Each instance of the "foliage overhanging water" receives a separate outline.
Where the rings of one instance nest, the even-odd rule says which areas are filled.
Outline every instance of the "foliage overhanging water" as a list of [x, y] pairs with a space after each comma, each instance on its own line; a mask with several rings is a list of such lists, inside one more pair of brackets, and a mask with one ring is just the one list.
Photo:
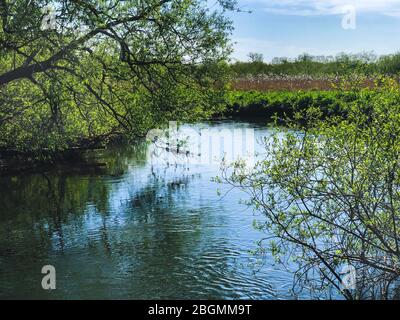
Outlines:
[[[275, 263], [268, 255], [262, 257], [249, 253], [257, 247], [256, 242], [266, 235], [252, 228], [254, 219], [262, 219], [261, 215], [254, 215], [251, 210], [238, 202], [246, 196], [238, 190], [232, 190], [222, 197], [217, 194], [217, 189], [221, 187], [222, 196], [229, 190], [209, 180], [220, 173], [218, 165], [192, 164], [180, 165], [152, 164], [149, 160], [148, 145], [144, 144], [104, 151], [96, 157], [108, 164], [104, 172], [81, 172], [62, 170], [16, 176], [5, 176], [0, 178], [0, 298], [17, 298], [60, 299], [83, 298], [184, 299], [269, 299], [296, 298], [291, 292], [293, 275]], [[268, 134], [268, 128], [251, 123], [222, 122], [204, 126], [210, 126], [217, 130], [254, 128], [256, 140]], [[55, 265], [57, 272], [57, 289], [50, 292], [41, 289], [41, 267], [48, 264]], [[308, 298], [306, 291], [300, 298]]]

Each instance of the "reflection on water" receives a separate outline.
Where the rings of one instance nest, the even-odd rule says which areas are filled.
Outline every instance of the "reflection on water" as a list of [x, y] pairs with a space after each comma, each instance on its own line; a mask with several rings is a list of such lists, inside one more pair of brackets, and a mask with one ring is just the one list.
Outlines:
[[[260, 299], [295, 298], [290, 294], [292, 275], [273, 263], [272, 258], [264, 257], [261, 262], [249, 253], [263, 235], [253, 229], [252, 224], [255, 217], [249, 209], [238, 202], [246, 196], [235, 189], [222, 198], [217, 195], [218, 186], [209, 180], [218, 173], [218, 166], [203, 164], [155, 164], [149, 160], [148, 145], [144, 144], [104, 151], [96, 156], [108, 165], [103, 173], [89, 173], [63, 170], [19, 176], [5, 176], [0, 179], [0, 298], [52, 298], [59, 299], [78, 298], [191, 299]], [[41, 267], [48, 264], [54, 265], [57, 271], [57, 290], [50, 292], [41, 289]], [[250, 128], [255, 124], [223, 122], [212, 126], [223, 129]], [[269, 133], [266, 129], [259, 127], [255, 130], [257, 138]]]

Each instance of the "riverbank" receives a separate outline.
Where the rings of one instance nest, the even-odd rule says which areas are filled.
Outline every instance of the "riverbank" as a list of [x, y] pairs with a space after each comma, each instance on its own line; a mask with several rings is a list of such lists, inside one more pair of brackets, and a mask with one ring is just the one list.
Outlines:
[[[256, 119], [265, 123], [273, 121], [276, 115], [279, 119], [292, 118], [295, 112], [301, 112], [311, 107], [319, 109], [324, 117], [335, 116], [345, 116], [347, 108], [353, 104], [367, 104], [374, 92], [373, 90], [363, 89], [364, 90], [344, 91], [309, 91], [305, 90], [291, 91], [230, 91], [226, 94], [225, 101], [226, 106], [223, 110], [204, 120], [223, 119], [231, 118], [235, 119], [248, 120]], [[96, 144], [85, 144], [85, 149], [78, 146], [75, 148], [58, 152], [24, 153], [11, 151], [6, 149], [0, 150], [0, 173], [17, 173], [35, 170], [41, 170], [50, 166], [65, 165], [86, 168], [90, 167], [98, 168], [104, 165], [89, 160], [83, 155], [92, 149], [104, 148], [107, 145], [98, 140]], [[119, 135], [109, 141], [108, 145], [117, 144], [126, 139]]]
[[107, 136], [107, 140], [102, 141], [102, 137], [98, 137], [89, 143], [85, 140], [80, 144], [64, 150], [60, 149], [59, 151], [53, 150], [40, 150], [40, 152], [11, 150], [4, 148], [0, 148], [0, 175], [18, 174], [28, 172], [43, 172], [49, 169], [60, 169], [64, 171], [79, 171], [102, 172], [107, 163], [97, 161], [95, 156], [96, 152], [106, 149], [111, 146], [116, 146], [127, 142], [126, 136], [120, 135]]
[[227, 106], [223, 115], [228, 117], [253, 118], [262, 118], [268, 122], [272, 121], [275, 115], [281, 118], [291, 117], [294, 113], [303, 111], [311, 107], [315, 107], [319, 109], [324, 117], [335, 116], [346, 116], [346, 110], [351, 104], [358, 103], [363, 101], [367, 102], [374, 93], [372, 90], [363, 90], [359, 91], [269, 91], [265, 92], [259, 91], [232, 91], [228, 93], [226, 102]]
[[6, 152], [2, 154], [0, 151], [0, 175], [9, 175], [25, 173], [44, 172], [50, 169], [59, 169], [64, 172], [80, 170], [81, 171], [95, 172], [99, 173], [102, 172], [106, 164], [92, 159], [91, 153], [101, 149], [86, 150], [80, 149], [82, 150], [68, 151], [64, 151], [50, 155], [44, 158], [35, 157], [33, 154], [14, 154]]

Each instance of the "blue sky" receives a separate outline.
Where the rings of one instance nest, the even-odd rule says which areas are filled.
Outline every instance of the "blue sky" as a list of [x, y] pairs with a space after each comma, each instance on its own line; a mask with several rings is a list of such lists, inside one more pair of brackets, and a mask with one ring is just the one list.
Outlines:
[[[274, 57], [295, 57], [305, 52], [315, 55], [335, 55], [341, 52], [351, 53], [368, 52], [373, 51], [377, 54], [388, 54], [400, 51], [400, 0], [238, 0], [239, 6], [244, 10], [251, 10], [252, 13], [239, 12], [229, 14], [234, 22], [235, 29], [233, 37], [235, 51], [232, 56], [234, 60], [246, 61], [248, 52], [256, 52], [263, 53], [266, 61], [270, 61]], [[342, 21], [345, 16], [351, 18], [355, 15], [355, 29], [342, 27]]]

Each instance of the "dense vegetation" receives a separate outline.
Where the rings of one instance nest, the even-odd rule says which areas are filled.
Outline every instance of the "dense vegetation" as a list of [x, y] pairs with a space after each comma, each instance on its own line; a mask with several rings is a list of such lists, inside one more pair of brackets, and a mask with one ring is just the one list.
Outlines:
[[373, 95], [373, 91], [366, 90], [361, 93], [356, 91], [352, 92], [332, 91], [299, 91], [295, 92], [285, 91], [259, 92], [261, 91], [232, 91], [227, 94], [227, 107], [223, 114], [235, 117], [257, 117], [261, 119], [272, 121], [275, 115], [281, 118], [292, 115], [297, 111], [303, 111], [310, 107], [317, 107], [326, 116], [338, 115], [344, 113], [348, 104], [353, 103], [362, 99], [368, 99], [369, 96]]
[[170, 119], [193, 120], [209, 115], [221, 106], [224, 84], [225, 61], [229, 53], [228, 37], [231, 30], [231, 22], [225, 18], [224, 10], [233, 9], [234, 1], [220, 1], [220, 6], [210, 10], [205, 0], [114, 0], [110, 1], [50, 0], [1, 0], [0, 5], [0, 149], [1, 153], [27, 154], [34, 157], [46, 157], [72, 148], [89, 147], [118, 135], [134, 138], [144, 136], [149, 129], [162, 124]]
[[[264, 151], [254, 167], [249, 167], [243, 160], [226, 164], [221, 177], [215, 179], [241, 189], [249, 195], [248, 205], [256, 211], [264, 214], [264, 219], [258, 219], [254, 226], [267, 234], [260, 242], [260, 254], [273, 254], [278, 262], [288, 267], [296, 267], [294, 289], [301, 291], [307, 289], [317, 297], [331, 297], [338, 293], [347, 299], [398, 299], [400, 294], [399, 282], [400, 276], [399, 260], [400, 160], [399, 120], [400, 110], [400, 87], [398, 79], [400, 55], [369, 59], [352, 58], [317, 61], [313, 58], [293, 61], [276, 61], [272, 64], [264, 64], [260, 56], [252, 55], [253, 62], [232, 65], [236, 78], [242, 78], [242, 91], [232, 91], [227, 96], [228, 114], [232, 116], [255, 116], [261, 119], [273, 121], [280, 125], [276, 132], [263, 140]], [[319, 86], [330, 89], [318, 90]]]
[[398, 55], [378, 58], [370, 54], [351, 56], [341, 55], [334, 59], [303, 55], [294, 61], [279, 59], [270, 64], [263, 63], [261, 54], [250, 54], [251, 63], [237, 63], [230, 66], [226, 63], [230, 52], [229, 37], [232, 27], [224, 12], [234, 8], [235, 1], [219, 1], [220, 7], [210, 10], [205, 0], [178, 0], [82, 1], [78, 0], [56, 1], [5, 0], [0, 2], [0, 154], [20, 154], [24, 157], [46, 158], [67, 150], [93, 147], [121, 136], [133, 139], [144, 136], [149, 129], [165, 124], [169, 120], [189, 121], [203, 119], [222, 113], [228, 103], [225, 115], [251, 113], [262, 116], [311, 103], [318, 104], [329, 113], [338, 111], [347, 98], [340, 94], [319, 92], [287, 94], [279, 93], [230, 93], [226, 96], [228, 77], [260, 73], [326, 75], [358, 71], [367, 74], [376, 72], [393, 74], [397, 72], [400, 59]]
[[324, 118], [334, 116], [347, 116], [348, 105], [363, 104], [367, 105], [374, 95], [385, 87], [389, 78], [392, 82], [397, 82], [397, 78], [376, 75], [374, 80], [369, 80], [369, 86], [365, 85], [365, 76], [353, 75], [340, 77], [335, 81], [329, 81], [329, 90], [309, 90], [311, 89], [297, 90], [292, 89], [286, 90], [232, 90], [226, 93], [224, 114], [229, 116], [238, 117], [257, 117], [269, 121], [273, 120], [277, 116], [282, 119], [293, 116], [296, 112], [304, 111], [311, 107], [318, 108]]
[[[400, 85], [391, 79], [387, 79], [373, 94], [365, 88], [357, 93], [357, 98], [340, 104], [346, 114], [346, 118], [340, 115], [325, 118], [317, 104], [297, 110], [294, 116], [297, 122], [286, 121], [286, 134], [281, 127], [277, 133], [264, 138], [265, 156], [252, 168], [247, 167], [245, 162], [241, 161], [226, 166], [223, 176], [226, 182], [242, 189], [250, 195], [249, 205], [264, 215], [265, 219], [258, 219], [257, 228], [266, 231], [268, 236], [263, 242], [262, 250], [268, 249], [282, 264], [295, 263], [297, 267], [295, 286], [299, 289], [309, 288], [314, 293], [321, 290], [329, 295], [330, 289], [339, 292], [348, 299], [394, 299], [399, 297], [400, 257], [399, 231], [400, 225], [400, 102]], [[342, 97], [331, 93], [328, 99]], [[309, 97], [317, 97], [319, 93], [308, 93]], [[306, 124], [299, 128], [298, 121]]]
[[249, 54], [250, 62], [237, 62], [230, 66], [236, 77], [242, 77], [250, 75], [270, 74], [279, 75], [310, 75], [316, 77], [334, 75], [344, 75], [356, 73], [372, 76], [376, 74], [397, 75], [400, 73], [400, 53], [378, 57], [372, 53], [365, 53], [352, 55], [343, 53], [336, 56], [313, 56], [306, 54], [301, 54], [297, 59], [279, 58], [275, 58], [269, 63], [263, 62], [262, 55], [253, 54]]

